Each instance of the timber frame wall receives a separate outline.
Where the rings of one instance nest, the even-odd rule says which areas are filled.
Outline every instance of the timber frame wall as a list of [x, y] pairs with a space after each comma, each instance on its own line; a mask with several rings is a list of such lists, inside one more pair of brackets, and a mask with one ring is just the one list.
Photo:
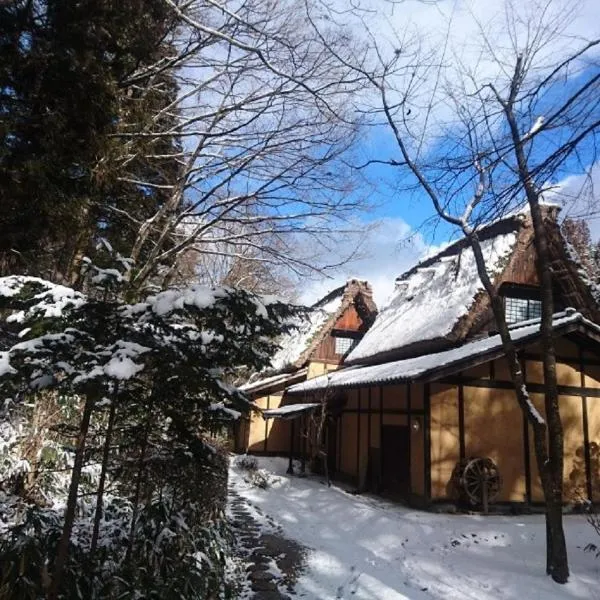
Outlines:
[[[427, 485], [427, 470], [424, 466], [428, 460], [428, 413], [426, 384], [414, 383], [380, 386], [362, 387], [346, 391], [347, 401], [345, 406], [338, 417], [336, 446], [338, 450], [335, 462], [336, 477], [353, 482], [361, 489], [368, 487], [378, 491], [382, 473], [384, 457], [381, 451], [381, 433], [384, 426], [403, 426], [408, 428], [410, 437], [408, 463], [410, 468], [409, 495], [417, 502], [426, 495]], [[419, 424], [419, 428], [416, 432], [411, 426], [416, 420]]]
[[[499, 502], [536, 505], [543, 500], [534, 452], [532, 432], [516, 402], [508, 371], [502, 358], [437, 381], [422, 383], [377, 385], [343, 390], [348, 402], [338, 417], [336, 432], [336, 477], [353, 482], [360, 489], [370, 488], [378, 492], [384, 458], [381, 452], [381, 430], [386, 425], [408, 425], [410, 433], [408, 460], [410, 467], [409, 501], [420, 506], [438, 502], [453, 502], [455, 498], [450, 485], [451, 474], [457, 462], [465, 457], [488, 456], [498, 465], [503, 481]], [[600, 356], [568, 340], [557, 340], [557, 369], [561, 413], [564, 429], [565, 459], [564, 502], [577, 503], [588, 499], [600, 503]], [[521, 359], [532, 401], [543, 415], [543, 374], [540, 349], [534, 345], [521, 352]], [[412, 428], [418, 421], [418, 431]]]

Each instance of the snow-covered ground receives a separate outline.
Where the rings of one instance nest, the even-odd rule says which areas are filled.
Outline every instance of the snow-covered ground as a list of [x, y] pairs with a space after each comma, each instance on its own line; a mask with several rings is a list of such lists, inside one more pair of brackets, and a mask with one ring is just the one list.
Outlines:
[[600, 545], [600, 541], [582, 516], [572, 515], [565, 517], [571, 572], [569, 584], [562, 586], [555, 584], [544, 573], [544, 524], [542, 515], [518, 516], [484, 516], [433, 514], [405, 508], [374, 497], [353, 495], [337, 487], [329, 488], [317, 479], [286, 476], [287, 460], [280, 458], [259, 458], [259, 466], [276, 475], [272, 486], [265, 490], [248, 484], [234, 463], [231, 469], [231, 483], [234, 490], [280, 525], [286, 535], [309, 548], [307, 569], [298, 582], [297, 593], [306, 600], [350, 599], [373, 600], [471, 599], [476, 600], [506, 599], [523, 600], [600, 599], [600, 560], [582, 549], [590, 542]]

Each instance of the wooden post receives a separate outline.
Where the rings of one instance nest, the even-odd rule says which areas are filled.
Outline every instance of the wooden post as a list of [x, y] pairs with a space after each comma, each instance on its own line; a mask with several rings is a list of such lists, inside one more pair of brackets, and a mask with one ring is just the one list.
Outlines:
[[306, 422], [306, 414], [302, 414], [300, 418], [300, 424], [302, 440], [302, 448], [301, 469], [301, 473], [305, 475], [306, 469], [306, 454], [308, 429]]
[[383, 419], [384, 412], [383, 403], [383, 388], [380, 384], [379, 389], [379, 437], [380, 441], [379, 462], [378, 469], [379, 467], [379, 488], [376, 492], [381, 493], [383, 489]]
[[292, 418], [291, 423], [290, 449], [289, 452], [289, 464], [286, 473], [292, 475], [294, 474], [293, 465], [293, 450], [295, 430], [295, 420]]
[[431, 417], [431, 396], [430, 383], [424, 383], [424, 433], [423, 431], [424, 438], [425, 488], [425, 500], [428, 505], [431, 501], [432, 492], [431, 477], [431, 431], [430, 427]]
[[586, 491], [589, 501], [593, 503], [593, 491], [592, 478], [591, 459], [589, 435], [588, 407], [587, 398], [585, 394], [585, 388], [586, 384], [585, 377], [585, 363], [582, 348], [579, 349], [580, 371], [580, 383], [582, 394], [582, 409], [583, 443], [585, 465], [586, 483]]
[[461, 461], [465, 459], [466, 455], [465, 442], [465, 421], [464, 398], [464, 388], [461, 382], [458, 387], [458, 409], [459, 431], [459, 456]]

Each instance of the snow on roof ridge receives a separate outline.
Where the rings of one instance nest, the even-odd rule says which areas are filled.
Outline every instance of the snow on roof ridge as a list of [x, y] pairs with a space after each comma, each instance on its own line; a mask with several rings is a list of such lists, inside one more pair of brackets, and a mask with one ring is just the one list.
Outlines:
[[[468, 244], [464, 235], [456, 240], [446, 245], [434, 254], [423, 259], [396, 277], [395, 282], [396, 284], [401, 282], [413, 273], [421, 269], [428, 268], [438, 262], [452, 257], [459, 253], [457, 252], [465, 248]], [[514, 225], [512, 231], [517, 230], [523, 221], [518, 217], [525, 216], [520, 213], [516, 213], [508, 215], [493, 221], [481, 227], [477, 232], [481, 241], [488, 239], [489, 230], [495, 227], [499, 227], [502, 225], [508, 225], [511, 221]], [[496, 236], [501, 235], [508, 232], [499, 232]]]
[[363, 293], [372, 294], [372, 288], [367, 280], [356, 277], [352, 277], [347, 279], [344, 284], [328, 292], [313, 304], [309, 307], [315, 309], [323, 307], [339, 296], [342, 297], [348, 292], [352, 292], [355, 287], [357, 291], [362, 291]]
[[[508, 325], [509, 330], [513, 330], [532, 325], [541, 323], [541, 317], [536, 317], [527, 320], [521, 321], [514, 323]], [[553, 313], [553, 320], [562, 318], [566, 316], [572, 316], [577, 315], [583, 318], [583, 315], [573, 307], [567, 307], [562, 311]]]
[[[440, 261], [439, 256], [408, 271], [399, 282], [385, 308], [379, 313], [372, 326], [346, 358], [345, 363], [367, 362], [376, 357], [383, 357], [415, 344], [422, 345], [445, 339], [452, 342], [452, 333], [460, 319], [468, 314], [483, 286], [478, 277], [474, 255], [471, 247], [465, 244], [459, 255], [455, 245], [453, 260]], [[481, 238], [481, 247], [490, 276], [494, 277], [505, 268], [506, 262], [514, 252], [519, 234], [514, 220], [509, 220]]]

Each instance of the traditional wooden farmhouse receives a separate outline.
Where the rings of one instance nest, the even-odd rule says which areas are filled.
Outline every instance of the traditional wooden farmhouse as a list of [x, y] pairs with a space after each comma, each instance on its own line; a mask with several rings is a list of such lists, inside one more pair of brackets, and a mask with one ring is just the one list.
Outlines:
[[[263, 417], [264, 412], [279, 409], [285, 391], [289, 386], [318, 376], [338, 368], [341, 361], [355, 346], [374, 321], [377, 311], [369, 284], [352, 278], [344, 285], [329, 293], [309, 308], [304, 315], [293, 323], [294, 328], [279, 341], [280, 349], [271, 360], [271, 368], [254, 376], [248, 383], [240, 387], [251, 400], [256, 409], [248, 418], [240, 420], [235, 436], [235, 451], [266, 454], [283, 454], [289, 452], [292, 421], [279, 419], [274, 421]], [[301, 414], [300, 406], [295, 406], [292, 413]], [[283, 414], [290, 413], [287, 408]]]
[[[460, 497], [475, 504], [491, 502], [534, 504], [543, 500], [530, 430], [517, 403], [486, 294], [481, 289], [472, 251], [465, 240], [459, 240], [398, 277], [390, 304], [380, 312], [371, 328], [345, 359], [343, 369], [289, 386], [283, 405], [313, 406], [325, 400], [330, 407], [326, 443], [329, 467], [339, 479], [351, 481], [361, 489], [386, 492], [420, 505], [454, 502]], [[560, 409], [564, 427], [565, 467], [565, 496], [567, 501], [600, 500], [600, 333], [597, 289], [585, 275], [572, 248], [564, 241], [557, 223], [557, 208], [544, 208], [551, 251], [557, 309], [554, 322], [558, 359]], [[539, 336], [540, 305], [531, 219], [525, 214], [508, 217], [480, 230], [480, 238], [488, 269], [503, 299], [533, 402], [543, 416], [544, 385]], [[300, 441], [291, 439], [291, 447], [297, 454]]]

